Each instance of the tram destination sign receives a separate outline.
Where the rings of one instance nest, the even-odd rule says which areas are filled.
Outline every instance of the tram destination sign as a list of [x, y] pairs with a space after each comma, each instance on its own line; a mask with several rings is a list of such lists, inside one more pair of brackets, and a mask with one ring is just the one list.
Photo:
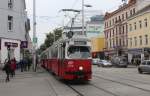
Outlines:
[[74, 44], [77, 45], [86, 45], [88, 43], [85, 41], [74, 41]]

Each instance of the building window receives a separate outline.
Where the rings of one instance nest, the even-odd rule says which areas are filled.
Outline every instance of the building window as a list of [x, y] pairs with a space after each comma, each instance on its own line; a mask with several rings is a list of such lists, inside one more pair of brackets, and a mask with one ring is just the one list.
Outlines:
[[119, 21], [121, 21], [121, 17], [119, 15]]
[[124, 14], [122, 14], [122, 20], [124, 20]]
[[110, 23], [109, 25], [111, 26], [111, 25], [111, 19], [109, 23]]
[[111, 29], [110, 31], [110, 38], [111, 36]]
[[122, 46], [122, 42], [121, 44], [122, 40], [120, 38], [119, 41], [119, 46]]
[[116, 46], [118, 46], [118, 38], [116, 38]]
[[129, 24], [129, 28], [131, 29], [128, 30], [132, 31], [132, 24]]
[[125, 30], [124, 26], [123, 24], [122, 31], [123, 35]]
[[140, 30], [142, 27], [142, 21], [139, 21]]
[[142, 45], [142, 36], [139, 36], [140, 41], [140, 45]]
[[123, 38], [123, 46], [125, 46], [125, 40]]
[[132, 38], [130, 38], [130, 47], [132, 47]]
[[115, 23], [117, 23], [117, 16], [115, 19]]
[[108, 40], [106, 43], [106, 47], [108, 48]]
[[128, 17], [128, 12], [126, 12], [126, 20]]
[[118, 35], [118, 29], [116, 25], [116, 35]]
[[134, 28], [136, 31], [136, 22], [134, 22]]
[[132, 10], [130, 10], [130, 16], [132, 16]]
[[113, 37], [114, 35], [114, 28], [113, 30]]
[[135, 46], [137, 46], [137, 39], [138, 38], [134, 37]]
[[148, 35], [145, 35], [145, 45], [148, 45]]
[[135, 8], [133, 8], [133, 14], [135, 14]]
[[119, 34], [121, 34], [121, 26], [119, 26]]
[[113, 46], [115, 46], [114, 43], [114, 39], [112, 39], [113, 43], [112, 47]]
[[8, 31], [13, 31], [13, 16], [8, 16]]
[[128, 24], [126, 24], [126, 33], [128, 33]]
[[112, 20], [113, 22], [114, 25], [114, 19]]
[[145, 23], [145, 27], [147, 27], [148, 26], [147, 21], [147, 19], [144, 19]]
[[11, 9], [13, 8], [13, 0], [8, 0], [8, 8]]
[[109, 40], [110, 44], [110, 49], [112, 45], [111, 43], [111, 39]]

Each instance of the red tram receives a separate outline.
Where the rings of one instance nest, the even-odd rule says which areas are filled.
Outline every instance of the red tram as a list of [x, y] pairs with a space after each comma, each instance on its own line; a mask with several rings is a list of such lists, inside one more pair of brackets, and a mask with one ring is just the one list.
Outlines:
[[91, 68], [92, 66], [91, 51], [90, 53], [91, 47], [90, 40], [83, 36], [73, 36], [72, 38], [68, 39], [69, 38], [61, 39], [60, 39], [57, 41], [50, 47], [43, 52], [42, 52], [41, 56], [41, 60], [42, 66], [46, 69], [50, 71], [62, 79], [67, 80], [77, 80], [75, 79], [90, 80], [92, 77], [92, 72]]

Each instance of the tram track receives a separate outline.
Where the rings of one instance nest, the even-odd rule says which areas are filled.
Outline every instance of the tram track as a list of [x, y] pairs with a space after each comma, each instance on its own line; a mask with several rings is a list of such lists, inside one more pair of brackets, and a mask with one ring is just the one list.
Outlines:
[[72, 85], [66, 84], [68, 87], [78, 94], [77, 96], [86, 96], [84, 95], [80, 92], [71, 86]]
[[[116, 95], [118, 94], [112, 92], [100, 87], [93, 83], [88, 83], [87, 86], [90, 86], [95, 88], [101, 91], [103, 91], [103, 92], [112, 96], [119, 96], [121, 95]], [[75, 88], [71, 85], [68, 84], [66, 85], [80, 95], [76, 95], [78, 96], [87, 96], [82, 93], [77, 90], [79, 90], [81, 89], [76, 90], [78, 89]], [[94, 96], [94, 94], [92, 95]]]
[[[132, 79], [128, 79], [123, 77], [117, 76], [115, 76], [116, 78], [126, 80], [138, 83], [143, 84], [149, 84], [150, 86], [150, 83], [145, 82], [141, 81], [134, 80]], [[112, 77], [112, 75], [108, 74], [107, 75], [107, 76]], [[95, 73], [98, 74], [100, 73]], [[105, 72], [105, 74], [106, 74], [106, 73]]]
[[96, 84], [94, 84], [90, 83], [90, 85], [94, 87], [107, 93], [114, 96], [121, 96], [119, 95], [118, 95], [112, 92], [100, 87], [96, 86]]
[[148, 92], [150, 93], [150, 90], [139, 87], [138, 87], [134, 85], [128, 84], [123, 82], [117, 81], [111, 79], [105, 78], [102, 76], [92, 75], [95, 77], [99, 79], [101, 79], [115, 83], [116, 83], [126, 86], [138, 89], [143, 91]]
[[[55, 89], [52, 85], [50, 81], [47, 79], [44, 80], [48, 83], [48, 84], [50, 88], [48, 89], [51, 90], [52, 90], [55, 95], [55, 96], [59, 96]], [[49, 94], [49, 96], [53, 96], [51, 95]]]

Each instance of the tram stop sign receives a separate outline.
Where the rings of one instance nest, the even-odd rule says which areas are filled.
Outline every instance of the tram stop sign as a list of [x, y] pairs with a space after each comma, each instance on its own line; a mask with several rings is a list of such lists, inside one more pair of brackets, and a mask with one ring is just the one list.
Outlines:
[[35, 43], [36, 45], [37, 41], [37, 37], [36, 37], [34, 38], [33, 39], [33, 43]]

